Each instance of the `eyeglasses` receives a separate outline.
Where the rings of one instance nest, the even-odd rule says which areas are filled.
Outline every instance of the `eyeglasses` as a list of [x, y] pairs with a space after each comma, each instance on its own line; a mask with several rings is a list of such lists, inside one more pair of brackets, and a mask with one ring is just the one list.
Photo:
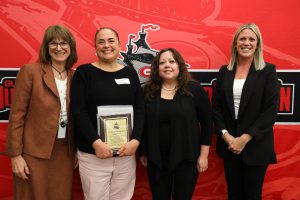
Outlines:
[[59, 43], [55, 42], [51, 42], [48, 44], [49, 48], [54, 49], [55, 49], [59, 46], [58, 45], [63, 49], [66, 49], [70, 47], [70, 44], [67, 42], [61, 42]]

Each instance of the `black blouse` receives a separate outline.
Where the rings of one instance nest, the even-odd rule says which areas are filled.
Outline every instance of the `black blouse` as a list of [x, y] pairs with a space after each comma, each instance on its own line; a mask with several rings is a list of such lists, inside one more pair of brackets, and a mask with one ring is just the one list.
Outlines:
[[[189, 83], [189, 87], [188, 88], [192, 95], [181, 95], [176, 93], [172, 101], [169, 109], [170, 121], [170, 133], [169, 142], [170, 146], [169, 161], [169, 171], [173, 170], [180, 161], [184, 160], [196, 162], [200, 154], [200, 145], [210, 145], [212, 136], [212, 115], [210, 102], [206, 93], [199, 83], [193, 81]], [[162, 168], [162, 160], [165, 159], [161, 157], [160, 136], [161, 125], [160, 121], [161, 105], [164, 105], [159, 93], [153, 100], [145, 102], [146, 113], [145, 126], [141, 149], [143, 154], [145, 154], [148, 158], [158, 166]]]

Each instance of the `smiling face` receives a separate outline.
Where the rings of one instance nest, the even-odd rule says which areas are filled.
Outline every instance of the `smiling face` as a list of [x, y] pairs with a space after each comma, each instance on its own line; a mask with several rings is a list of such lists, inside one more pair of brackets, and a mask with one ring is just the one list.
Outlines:
[[245, 59], [243, 58], [249, 59], [253, 59], [255, 51], [256, 51], [258, 43], [258, 40], [256, 35], [252, 30], [248, 29], [244, 29], [244, 30], [240, 32], [239, 36], [237, 37], [236, 44], [235, 48], [236, 48], [238, 54], [238, 58], [241, 59]]
[[116, 61], [117, 58], [119, 54], [121, 46], [118, 38], [116, 34], [116, 33], [109, 29], [101, 29], [96, 36], [95, 41], [95, 46], [97, 55], [100, 61], [107, 62], [111, 62]]
[[65, 64], [67, 60], [71, 53], [70, 46], [68, 42], [60, 38], [56, 38], [56, 39], [51, 40], [48, 44], [49, 55], [51, 56], [51, 60], [53, 64]]
[[159, 60], [159, 74], [161, 78], [165, 81], [176, 81], [179, 74], [179, 66], [172, 53], [173, 52], [167, 51], [163, 53], [162, 53]]

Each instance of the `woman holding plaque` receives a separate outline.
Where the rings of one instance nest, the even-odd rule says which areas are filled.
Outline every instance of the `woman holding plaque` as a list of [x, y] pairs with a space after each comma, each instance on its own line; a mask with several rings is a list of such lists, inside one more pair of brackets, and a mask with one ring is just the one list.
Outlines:
[[184, 60], [178, 51], [172, 48], [168, 48], [160, 51], [153, 61], [151, 68], [151, 75], [149, 80], [145, 86], [145, 106], [146, 110], [145, 127], [141, 151], [143, 155], [140, 160], [144, 166], [147, 166], [148, 174], [153, 200], [165, 200], [172, 199], [189, 200], [191, 199], [197, 180], [198, 172], [205, 172], [208, 167], [208, 157], [212, 134], [212, 119], [211, 106], [207, 94], [198, 82], [192, 81]]
[[[79, 66], [75, 73], [71, 88], [71, 108], [75, 124], [75, 132], [78, 151], [79, 169], [85, 199], [91, 200], [106, 199], [116, 199], [127, 200], [131, 199], [134, 190], [136, 165], [135, 154], [136, 150], [140, 143], [143, 126], [144, 112], [144, 107], [142, 93], [138, 76], [136, 72], [133, 68], [123, 66], [116, 61], [121, 47], [118, 33], [112, 28], [105, 27], [97, 30], [94, 39], [96, 52], [98, 60], [92, 63], [86, 64]], [[128, 139], [116, 152], [114, 157], [113, 148], [99, 135], [103, 134], [98, 127], [104, 125], [97, 121], [98, 110], [99, 106], [107, 106], [116, 107], [124, 105], [132, 106], [134, 114], [133, 119], [133, 128]], [[111, 138], [110, 132], [105, 132], [107, 138]], [[117, 123], [115, 128], [118, 128], [119, 122]]]
[[239, 27], [234, 36], [231, 49], [231, 56], [229, 64], [221, 67], [218, 74], [215, 90], [213, 96], [213, 109], [215, 126], [218, 134], [217, 145], [217, 152], [219, 156], [223, 158], [225, 175], [228, 188], [228, 200], [236, 200], [253, 199], [257, 200], [261, 199], [264, 178], [269, 164], [276, 163], [276, 155], [274, 151], [274, 145], [273, 126], [276, 120], [279, 98], [279, 84], [275, 66], [264, 61], [263, 56], [263, 46], [261, 34], [258, 27], [254, 24], [244, 24]]
[[74, 164], [75, 149], [71, 127], [69, 125], [69, 95], [71, 79], [73, 75], [71, 68], [77, 60], [76, 45], [75, 40], [70, 31], [64, 27], [59, 25], [54, 25], [46, 29], [39, 53], [39, 60], [37, 63], [24, 65], [20, 70], [17, 76], [14, 91], [14, 97], [12, 102], [7, 135], [7, 150], [6, 154], [11, 157], [14, 185], [14, 200], [72, 200], [72, 179]]

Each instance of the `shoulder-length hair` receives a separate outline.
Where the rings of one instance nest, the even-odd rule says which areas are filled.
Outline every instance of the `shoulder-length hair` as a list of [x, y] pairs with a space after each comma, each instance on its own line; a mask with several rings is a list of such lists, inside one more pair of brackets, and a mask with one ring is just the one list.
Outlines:
[[257, 37], [257, 48], [254, 54], [254, 60], [253, 58], [254, 65], [256, 70], [262, 70], [265, 66], [265, 62], [263, 56], [263, 42], [262, 38], [261, 33], [257, 25], [253, 23], [247, 23], [249, 24], [244, 24], [239, 27], [235, 33], [231, 47], [231, 54], [230, 61], [227, 67], [228, 70], [233, 70], [234, 65], [237, 64], [238, 60], [238, 54], [236, 48], [237, 40], [239, 35], [243, 30], [248, 29], [249, 29], [255, 33]]
[[66, 68], [68, 69], [70, 68], [77, 62], [78, 58], [76, 48], [76, 43], [75, 39], [70, 31], [65, 27], [61, 25], [54, 25], [48, 27], [45, 32], [41, 46], [39, 52], [39, 62], [45, 64], [50, 64], [51, 62], [51, 57], [49, 53], [49, 49], [48, 45], [51, 41], [55, 39], [60, 38], [64, 40], [69, 43], [70, 49], [70, 55], [67, 59], [66, 64]]
[[177, 87], [177, 92], [180, 94], [192, 95], [191, 94], [188, 90], [188, 83], [191, 79], [190, 73], [189, 73], [187, 69], [187, 65], [183, 57], [182, 56], [176, 49], [172, 48], [165, 48], [160, 51], [154, 58], [151, 67], [151, 72], [149, 80], [145, 83], [145, 100], [149, 100], [153, 99], [155, 94], [160, 91], [162, 84], [163, 81], [159, 74], [159, 64], [161, 55], [166, 52], [171, 52], [175, 60], [178, 64], [179, 69], [179, 73], [177, 79], [178, 84]]

